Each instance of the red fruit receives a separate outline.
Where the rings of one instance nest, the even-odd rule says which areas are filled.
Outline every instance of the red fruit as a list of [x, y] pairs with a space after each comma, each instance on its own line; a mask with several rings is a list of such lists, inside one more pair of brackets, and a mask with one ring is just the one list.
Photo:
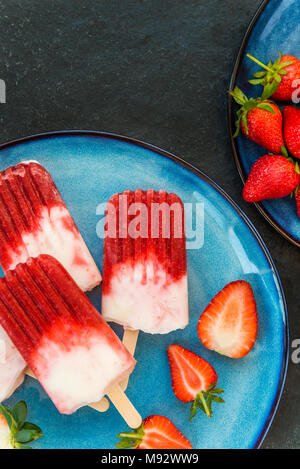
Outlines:
[[224, 391], [220, 389], [214, 389], [217, 383], [218, 377], [213, 367], [204, 359], [192, 352], [178, 345], [174, 344], [169, 346], [167, 352], [170, 366], [173, 390], [177, 398], [184, 402], [193, 402], [189, 421], [196, 415], [197, 406], [206, 413], [209, 418], [212, 414], [211, 405], [212, 401], [221, 402], [225, 402], [218, 395]]
[[241, 123], [241, 127], [244, 134], [249, 138], [267, 149], [271, 152], [276, 154], [280, 154], [284, 145], [282, 130], [282, 115], [280, 110], [275, 104], [265, 102], [262, 104], [266, 104], [275, 111], [273, 114], [266, 110], [256, 107], [249, 111], [247, 115], [247, 120], [248, 132], [242, 120]]
[[300, 60], [292, 55], [282, 55], [279, 52], [279, 58], [272, 64], [271, 60], [267, 66], [249, 54], [246, 55], [252, 60], [265, 69], [265, 71], [257, 72], [254, 75], [256, 79], [248, 81], [252, 84], [260, 84], [265, 87], [262, 96], [263, 99], [271, 97], [275, 100], [284, 101], [289, 101], [293, 100], [293, 93], [296, 93], [297, 82], [300, 78]]
[[238, 135], [240, 127], [242, 128], [242, 132], [250, 139], [266, 148], [272, 153], [279, 154], [283, 151], [284, 144], [282, 126], [282, 114], [278, 107], [270, 101], [258, 99], [248, 99], [238, 87], [236, 87], [230, 93], [237, 103], [241, 105], [241, 107], [237, 113], [238, 118], [236, 122], [236, 130], [234, 137]]
[[115, 445], [120, 449], [124, 448], [145, 449], [192, 449], [192, 445], [190, 443], [170, 420], [164, 416], [155, 415], [145, 418], [140, 428], [132, 432], [120, 433], [117, 437], [123, 439]]
[[267, 199], [281, 198], [287, 196], [293, 192], [299, 182], [299, 176], [296, 171], [294, 164], [282, 155], [264, 155], [256, 161], [252, 167], [249, 175], [244, 187], [243, 194], [244, 200], [248, 202], [256, 202]]
[[281, 69], [287, 71], [287, 74], [281, 76], [281, 81], [276, 91], [272, 96], [273, 99], [281, 101], [285, 101], [292, 100], [293, 94], [295, 91], [295, 81], [300, 79], [300, 60], [293, 56], [289, 55], [285, 55], [281, 57], [280, 63], [281, 67], [284, 63], [290, 62], [294, 62], [287, 66], [283, 66]]
[[295, 157], [300, 159], [300, 109], [290, 106], [286, 106], [283, 111], [284, 121], [284, 136], [287, 147], [291, 154]]
[[197, 329], [199, 338], [205, 347], [232, 358], [238, 358], [243, 357], [248, 354], [253, 347], [257, 336], [257, 317], [256, 304], [251, 286], [248, 282], [240, 280], [228, 284], [217, 294], [206, 308], [199, 319]]

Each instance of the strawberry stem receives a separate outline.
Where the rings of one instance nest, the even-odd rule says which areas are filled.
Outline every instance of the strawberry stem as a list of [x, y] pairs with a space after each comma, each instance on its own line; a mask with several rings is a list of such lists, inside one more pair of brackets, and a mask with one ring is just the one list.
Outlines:
[[251, 55], [251, 54], [248, 53], [246, 54], [248, 58], [249, 58], [257, 64], [266, 70], [270, 72], [272, 72], [272, 69], [264, 64], [260, 61]]
[[198, 395], [200, 399], [206, 414], [209, 418], [211, 417], [211, 413], [207, 404], [205, 397], [204, 398], [203, 392], [198, 392], [200, 393]]
[[247, 57], [255, 62], [255, 63], [269, 72], [272, 72], [272, 69], [266, 65], [264, 64], [259, 60], [254, 57], [252, 56], [254, 55], [248, 54], [247, 53]]

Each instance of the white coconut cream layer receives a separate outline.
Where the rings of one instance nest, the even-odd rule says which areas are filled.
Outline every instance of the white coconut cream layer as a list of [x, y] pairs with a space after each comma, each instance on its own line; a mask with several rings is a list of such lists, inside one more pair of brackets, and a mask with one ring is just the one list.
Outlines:
[[8, 398], [23, 381], [24, 379], [24, 371], [26, 364], [22, 357], [11, 341], [10, 339], [2, 327], [0, 325], [0, 402]]
[[60, 205], [49, 208], [45, 207], [41, 210], [39, 218], [39, 227], [32, 233], [22, 233], [22, 237], [25, 247], [17, 253], [11, 251], [12, 262], [9, 269], [14, 269], [17, 264], [21, 262], [25, 262], [30, 257], [36, 257], [41, 254], [47, 254], [51, 255], [61, 262], [80, 288], [84, 291], [90, 290], [100, 283], [101, 279], [100, 273], [86, 245], [79, 232], [74, 225], [68, 210], [63, 206]]
[[168, 333], [177, 329], [182, 329], [186, 327], [188, 323], [188, 309], [187, 276], [183, 275], [179, 280], [171, 282], [166, 282], [166, 273], [162, 267], [158, 268], [154, 267], [152, 261], [146, 264], [138, 263], [133, 267], [129, 267], [128, 263], [123, 267], [119, 265], [112, 277], [110, 285], [110, 290], [108, 294], [103, 294], [102, 301], [102, 310], [104, 319], [118, 323], [128, 328], [154, 334], [159, 334]]
[[113, 385], [120, 382], [131, 373], [135, 363], [125, 352], [118, 350], [110, 345], [105, 337], [96, 333], [87, 339], [84, 345], [74, 345], [68, 351], [60, 345], [43, 337], [34, 361], [34, 372], [51, 399], [61, 413], [71, 414], [79, 408], [90, 403], [99, 401]]

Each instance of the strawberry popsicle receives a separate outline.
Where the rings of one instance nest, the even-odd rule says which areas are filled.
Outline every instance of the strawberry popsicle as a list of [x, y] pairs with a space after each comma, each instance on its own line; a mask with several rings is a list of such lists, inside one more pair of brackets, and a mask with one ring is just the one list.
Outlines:
[[40, 254], [47, 254], [51, 255], [60, 261], [82, 290], [87, 291], [92, 289], [101, 282], [101, 275], [66, 206], [52, 178], [45, 168], [35, 161], [25, 161], [0, 172], [0, 261], [4, 272], [14, 269], [16, 265]]
[[70, 414], [82, 406], [100, 400], [107, 391], [131, 373], [135, 365], [135, 361], [83, 292], [79, 288], [61, 264], [50, 255], [41, 255], [37, 257], [28, 259], [26, 263], [20, 264], [13, 270], [7, 272], [6, 277], [0, 279], [0, 323], [7, 333], [57, 408], [61, 413]]
[[15, 390], [19, 385], [21, 385], [24, 379], [24, 371], [26, 364], [24, 360], [7, 335], [3, 328], [0, 325], [0, 402], [4, 400], [10, 396]]
[[105, 230], [103, 268], [103, 280], [102, 313], [105, 320], [112, 321], [123, 325], [125, 329], [140, 330], [149, 333], [168, 333], [173, 330], [185, 328], [188, 323], [188, 309], [186, 247], [184, 227], [184, 210], [183, 203], [177, 195], [159, 191], [150, 190], [144, 191], [138, 189], [134, 192], [128, 191], [113, 195], [107, 205], [105, 217]]

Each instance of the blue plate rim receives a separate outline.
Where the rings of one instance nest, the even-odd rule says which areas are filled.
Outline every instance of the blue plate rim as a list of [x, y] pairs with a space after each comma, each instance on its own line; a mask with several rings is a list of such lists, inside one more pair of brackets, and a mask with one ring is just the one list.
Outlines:
[[[284, 354], [281, 373], [277, 391], [271, 410], [262, 430], [253, 448], [259, 450], [270, 428], [278, 408], [285, 384], [287, 374], [289, 357], [289, 326], [287, 305], [283, 288], [278, 272], [268, 249], [260, 234], [247, 216], [228, 194], [223, 189], [201, 170], [177, 156], [156, 146], [134, 138], [108, 132], [92, 130], [63, 130], [61, 131], [53, 131], [36, 134], [8, 141], [0, 144], [0, 151], [5, 149], [11, 147], [31, 141], [62, 136], [91, 136], [103, 138], [113, 139], [133, 144], [157, 153], [165, 157], [174, 161], [195, 174], [215, 189], [233, 208], [242, 219], [248, 227], [262, 250], [277, 281], [282, 299], [284, 314], [284, 324], [285, 328], [284, 339]], [[266, 0], [262, 3], [267, 4], [270, 0]]]
[[[230, 81], [229, 89], [233, 89], [236, 83], [244, 55], [252, 32], [258, 20], [268, 4], [269, 4], [271, 0], [263, 0], [253, 17], [247, 29], [242, 41], [233, 70]], [[233, 139], [235, 122], [234, 113], [234, 100], [228, 93], [227, 109], [228, 127], [232, 149], [236, 166], [242, 181], [244, 184], [247, 177], [241, 161], [241, 156], [237, 144], [236, 139]], [[265, 207], [263, 207], [261, 203], [256, 203], [254, 204], [263, 216], [271, 225], [278, 232], [286, 239], [296, 246], [300, 248], [300, 242], [296, 238], [277, 223]]]

